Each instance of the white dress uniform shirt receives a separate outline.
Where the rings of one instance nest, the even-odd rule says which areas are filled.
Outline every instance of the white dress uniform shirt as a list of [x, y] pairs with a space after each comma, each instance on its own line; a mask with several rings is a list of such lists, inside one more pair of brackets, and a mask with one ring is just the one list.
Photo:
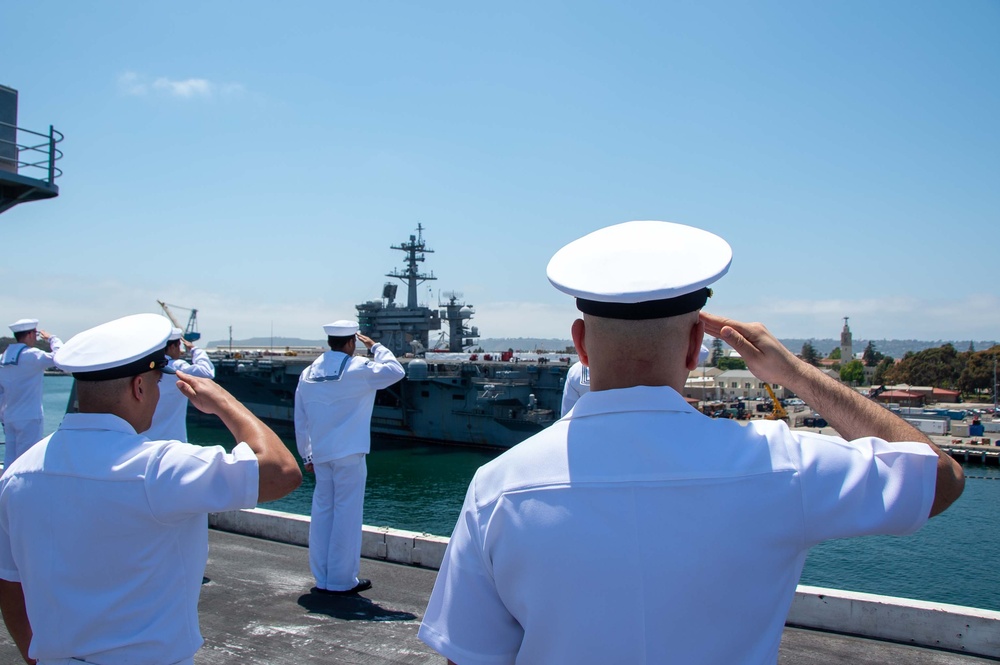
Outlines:
[[578, 361], [571, 366], [568, 371], [565, 379], [564, 388], [561, 406], [561, 416], [565, 416], [573, 407], [582, 395], [590, 391], [589, 368]]
[[48, 353], [21, 343], [10, 344], [0, 356], [0, 423], [4, 423], [6, 449], [4, 466], [8, 466], [26, 449], [42, 438], [43, 414], [42, 399], [44, 370], [54, 367], [53, 355], [63, 345], [59, 338], [51, 335], [49, 342], [52, 351]]
[[[188, 441], [186, 423], [188, 400], [177, 388], [177, 377], [172, 374], [164, 374], [160, 383], [160, 395], [150, 429], [143, 434], [153, 440], [175, 440], [184, 442]], [[196, 347], [192, 351], [192, 363], [188, 362], [182, 358], [171, 359], [167, 366], [176, 371], [181, 371], [194, 376], [211, 379], [215, 378], [215, 368], [205, 351]]]
[[203, 447], [175, 442], [149, 441], [116, 415], [68, 413], [58, 431], [27, 451], [0, 479], [0, 578], [21, 583], [33, 635], [28, 655], [43, 662], [73, 657], [107, 665], [143, 663], [190, 663], [201, 642], [197, 606], [207, 555], [207, 513], [256, 506], [259, 470], [255, 454], [242, 442], [229, 455], [220, 447]]
[[872, 437], [849, 442], [834, 437], [791, 432], [783, 422], [755, 421], [745, 426], [702, 416], [669, 387], [637, 387], [587, 393], [569, 416], [482, 467], [472, 480], [418, 635], [439, 653], [459, 663], [755, 663], [776, 662], [783, 625], [809, 547], [827, 539], [876, 533], [906, 534], [925, 524], [934, 497], [937, 457], [924, 443], [889, 443]]
[[358, 356], [350, 356], [338, 351], [326, 351], [301, 373], [295, 396], [295, 431], [298, 450], [303, 460], [322, 462], [370, 452], [370, 431], [375, 392], [396, 383], [405, 376], [405, 371], [392, 352], [380, 343], [372, 346], [373, 360]]

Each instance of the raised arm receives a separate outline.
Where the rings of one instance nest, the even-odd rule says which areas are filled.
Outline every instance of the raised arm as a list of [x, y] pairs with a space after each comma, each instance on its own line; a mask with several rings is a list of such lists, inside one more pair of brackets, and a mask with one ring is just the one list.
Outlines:
[[925, 435], [901, 418], [798, 358], [787, 349], [761, 323], [744, 323], [702, 312], [701, 317], [707, 334], [723, 339], [739, 353], [750, 371], [762, 381], [783, 385], [802, 397], [807, 403], [825, 418], [842, 437], [850, 439], [872, 436], [888, 441], [912, 441], [926, 443], [938, 456], [935, 496], [930, 513], [932, 517], [942, 512], [960, 496], [964, 488], [964, 474], [960, 465], [940, 449]]
[[258, 459], [259, 477], [258, 502], [264, 502], [284, 497], [300, 485], [302, 476], [294, 457], [278, 436], [229, 393], [213, 381], [177, 372], [177, 388], [187, 397], [194, 406], [204, 413], [217, 415], [238, 442], [246, 442]]
[[191, 353], [191, 363], [184, 363], [181, 367], [181, 371], [194, 376], [205, 378], [214, 379], [215, 375], [215, 369], [213, 364], [206, 351], [195, 346], [190, 342], [182, 338], [181, 341], [187, 351]]
[[13, 582], [5, 580], [0, 580], [0, 611], [10, 634], [19, 650], [24, 662], [31, 664], [37, 662], [28, 657], [28, 650], [33, 634], [27, 614], [22, 586], [19, 582]]
[[405, 375], [405, 370], [396, 358], [392, 351], [383, 345], [358, 332], [356, 336], [374, 355], [374, 361], [369, 361], [369, 366], [372, 370], [369, 376], [371, 385], [377, 388], [385, 388], [401, 380]]

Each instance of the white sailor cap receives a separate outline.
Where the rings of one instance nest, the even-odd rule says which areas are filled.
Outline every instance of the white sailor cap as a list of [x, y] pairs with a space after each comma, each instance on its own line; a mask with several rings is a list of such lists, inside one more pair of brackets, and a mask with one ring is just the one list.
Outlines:
[[174, 373], [166, 364], [164, 347], [171, 330], [171, 324], [165, 317], [155, 314], [136, 314], [105, 323], [77, 334], [55, 352], [54, 361], [56, 366], [81, 381], [101, 381], [133, 376], [157, 369], [169, 373]]
[[10, 330], [14, 333], [26, 332], [36, 329], [39, 322], [37, 319], [21, 319], [9, 325]]
[[183, 331], [180, 328], [171, 326], [170, 334], [168, 338], [168, 342], [176, 341], [181, 339], [183, 335]]
[[323, 326], [324, 331], [328, 336], [335, 337], [348, 337], [356, 334], [359, 330], [359, 324], [350, 320], [338, 320]]
[[600, 317], [631, 320], [661, 318], [688, 313], [702, 308], [712, 294], [708, 287], [728, 271], [732, 258], [732, 249], [726, 241], [712, 233], [685, 225], [660, 221], [632, 221], [602, 228], [574, 241], [557, 251], [547, 266], [547, 277], [557, 289], [577, 298], [577, 307], [582, 312]]

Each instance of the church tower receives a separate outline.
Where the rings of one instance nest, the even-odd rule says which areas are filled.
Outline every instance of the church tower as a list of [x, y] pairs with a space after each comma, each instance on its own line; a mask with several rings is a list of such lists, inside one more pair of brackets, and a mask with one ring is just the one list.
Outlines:
[[849, 328], [848, 323], [849, 317], [844, 317], [844, 325], [840, 337], [841, 359], [841, 363], [845, 364], [853, 359], [852, 334]]

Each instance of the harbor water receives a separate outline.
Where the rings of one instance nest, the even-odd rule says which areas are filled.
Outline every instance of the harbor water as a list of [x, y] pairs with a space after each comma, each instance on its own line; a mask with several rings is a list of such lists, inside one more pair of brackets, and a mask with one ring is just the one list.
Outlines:
[[[810, 551], [801, 580], [804, 584], [970, 606], [1000, 611], [1000, 568], [992, 559], [1000, 553], [1000, 528], [996, 527], [1000, 506], [1000, 468], [972, 466], [965, 468], [969, 477], [963, 497], [945, 513], [933, 519], [915, 535], [905, 537], [873, 536], [827, 542]], [[477, 468], [496, 456], [500, 451], [458, 447], [421, 445], [375, 440], [368, 461], [368, 478], [365, 502], [365, 523], [440, 535], [449, 535], [459, 512], [469, 481]], [[72, 381], [69, 377], [46, 376], [44, 398], [46, 435], [58, 426], [67, 403]], [[309, 514], [313, 483], [312, 475], [306, 473], [301, 487], [286, 498], [262, 506], [302, 514]], [[191, 442], [208, 445], [218, 443], [230, 449], [234, 443], [224, 427], [193, 423], [188, 426]], [[277, 431], [294, 452], [294, 435], [290, 427]]]

